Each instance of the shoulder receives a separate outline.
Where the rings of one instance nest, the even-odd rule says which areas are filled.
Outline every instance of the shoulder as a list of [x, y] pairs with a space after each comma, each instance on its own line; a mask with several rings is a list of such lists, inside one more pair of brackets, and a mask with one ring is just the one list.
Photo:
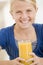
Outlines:
[[41, 31], [43, 27], [43, 24], [33, 24], [34, 27], [36, 31]]
[[0, 44], [2, 47], [2, 49], [4, 45], [4, 48], [6, 44], [4, 43], [8, 42], [9, 38], [11, 34], [11, 30], [13, 29], [13, 26], [11, 26], [4, 28], [0, 29]]
[[33, 24], [33, 26], [38, 27], [40, 27], [40, 29], [43, 25], [43, 24]]
[[42, 39], [43, 31], [43, 24], [36, 24], [32, 25], [34, 26], [37, 37], [38, 41], [40, 39]]
[[43, 31], [43, 24], [33, 24], [33, 26], [39, 30]]
[[0, 34], [3, 33], [7, 33], [11, 30], [13, 29], [13, 25], [5, 28], [0, 29]]
[[2, 40], [4, 40], [10, 36], [12, 34], [13, 26], [11, 26], [4, 28], [0, 29], [0, 40], [4, 39]]

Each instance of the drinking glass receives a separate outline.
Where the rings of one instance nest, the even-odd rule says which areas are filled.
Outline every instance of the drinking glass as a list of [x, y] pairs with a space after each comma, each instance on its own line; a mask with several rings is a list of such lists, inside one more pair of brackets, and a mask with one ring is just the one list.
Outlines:
[[[19, 54], [19, 57], [24, 59], [27, 60], [31, 58], [33, 57], [28, 53], [30, 53], [32, 52], [32, 43], [30, 41], [26, 40], [21, 40], [23, 41], [18, 41]], [[28, 62], [22, 61], [20, 62], [23, 63], [25, 65], [29, 65], [33, 62], [26, 63]]]

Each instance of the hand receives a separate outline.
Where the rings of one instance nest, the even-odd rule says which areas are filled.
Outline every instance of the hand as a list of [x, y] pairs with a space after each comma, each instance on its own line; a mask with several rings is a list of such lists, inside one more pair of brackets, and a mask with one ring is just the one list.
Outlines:
[[25, 60], [19, 57], [17, 58], [13, 60], [12, 59], [10, 65], [25, 65], [21, 63], [21, 61], [25, 61]]
[[32, 61], [32, 64], [29, 65], [42, 65], [40, 62], [40, 57], [36, 56], [34, 53], [30, 53], [30, 54], [32, 57], [32, 58], [27, 60], [26, 62], [30, 63], [28, 62]]

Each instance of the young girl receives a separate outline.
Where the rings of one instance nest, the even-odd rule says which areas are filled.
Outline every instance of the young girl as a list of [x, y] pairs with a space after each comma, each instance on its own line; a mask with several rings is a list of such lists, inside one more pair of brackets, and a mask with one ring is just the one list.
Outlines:
[[[37, 11], [38, 8], [37, 7], [36, 0], [13, 0], [11, 3], [11, 8], [10, 12], [13, 18], [16, 22], [17, 23], [13, 25], [13, 26], [1, 29], [0, 32], [0, 47], [1, 45], [2, 49], [6, 49], [6, 50], [9, 55], [11, 60], [7, 61], [0, 61], [0, 65], [4, 65], [2, 64], [7, 65], [25, 65], [20, 62], [20, 61], [24, 61], [29, 63], [31, 61], [35, 61], [30, 65], [43, 65], [42, 63], [43, 59], [43, 58], [40, 57], [43, 57], [43, 45], [42, 47], [43, 43], [43, 25], [38, 24], [34, 24], [35, 20], [35, 18]], [[18, 41], [21, 40], [30, 40], [32, 43], [33, 53], [29, 54], [33, 56], [33, 58], [29, 59], [25, 61], [25, 60], [19, 57], [18, 48]]]

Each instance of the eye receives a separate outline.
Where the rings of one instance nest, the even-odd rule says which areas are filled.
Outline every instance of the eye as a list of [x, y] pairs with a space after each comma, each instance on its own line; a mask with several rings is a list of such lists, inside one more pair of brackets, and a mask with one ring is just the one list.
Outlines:
[[17, 11], [16, 13], [21, 14], [22, 12], [21, 11]]
[[28, 13], [33, 11], [29, 9], [27, 11]]

